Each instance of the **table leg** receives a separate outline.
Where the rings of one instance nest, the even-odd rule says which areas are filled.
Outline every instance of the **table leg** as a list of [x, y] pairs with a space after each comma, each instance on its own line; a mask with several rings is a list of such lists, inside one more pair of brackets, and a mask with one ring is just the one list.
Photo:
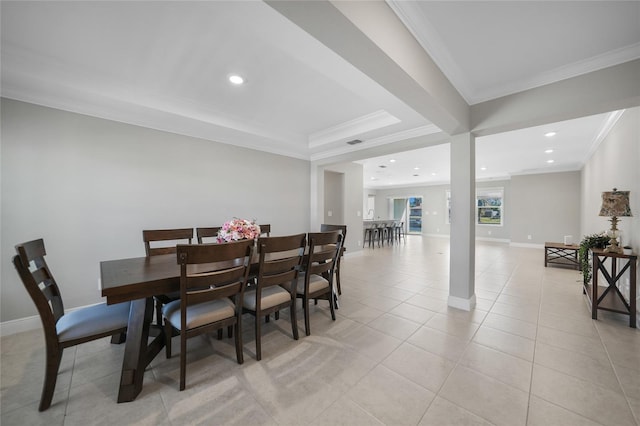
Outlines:
[[154, 306], [152, 298], [132, 300], [130, 311], [125, 348], [118, 399], [118, 403], [133, 401], [141, 391], [142, 387], [145, 368], [157, 353], [161, 350], [164, 345], [164, 336], [161, 332], [148, 347], [148, 341]]

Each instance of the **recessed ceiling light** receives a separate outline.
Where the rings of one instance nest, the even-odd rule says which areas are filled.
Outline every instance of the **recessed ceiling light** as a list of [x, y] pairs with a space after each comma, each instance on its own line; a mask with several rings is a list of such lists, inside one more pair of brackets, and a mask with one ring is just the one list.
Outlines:
[[437, 174], [434, 172], [430, 174], [433, 176], [434, 176]]
[[483, 171], [487, 170], [487, 168], [485, 167], [481, 167], [482, 172]]
[[380, 165], [377, 167], [381, 168], [385, 168], [388, 166], [384, 165]]
[[552, 164], [550, 163], [554, 163], [554, 160], [552, 159], [548, 160], [547, 159], [547, 163]]
[[390, 159], [390, 162], [393, 163], [397, 160], [394, 159]]
[[545, 153], [549, 154], [554, 152], [554, 150], [552, 149], [548, 149], [544, 151]]
[[239, 75], [234, 74], [229, 76], [229, 80], [232, 84], [237, 85], [242, 85], [244, 82], [244, 78]]
[[417, 167], [414, 167], [414, 170], [418, 170], [421, 168]]
[[556, 132], [550, 131], [552, 132], [545, 133], [545, 136], [548, 137], [552, 137], [556, 135]]

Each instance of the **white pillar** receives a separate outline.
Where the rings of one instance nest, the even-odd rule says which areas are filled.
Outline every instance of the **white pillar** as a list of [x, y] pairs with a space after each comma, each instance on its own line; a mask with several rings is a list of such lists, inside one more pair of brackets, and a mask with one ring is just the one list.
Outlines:
[[451, 220], [450, 243], [450, 280], [448, 306], [469, 311], [474, 308], [476, 302], [474, 289], [475, 265], [475, 136], [469, 133], [453, 136], [451, 140]]

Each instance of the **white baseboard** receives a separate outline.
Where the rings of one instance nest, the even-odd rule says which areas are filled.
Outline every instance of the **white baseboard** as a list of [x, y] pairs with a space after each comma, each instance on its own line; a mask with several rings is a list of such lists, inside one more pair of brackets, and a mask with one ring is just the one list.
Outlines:
[[512, 247], [529, 248], [536, 249], [544, 249], [544, 244], [521, 243], [513, 243], [513, 242], [509, 244]]
[[471, 311], [476, 305], [476, 298], [475, 294], [469, 299], [462, 298], [449, 295], [448, 298], [448, 306], [459, 309], [467, 311]]
[[444, 238], [449, 239], [450, 237], [450, 235], [448, 234], [422, 234], [427, 237], [438, 238]]
[[[34, 316], [31, 316], [8, 321], [2, 322], [0, 324], [0, 337], [7, 336], [27, 331], [30, 331], [42, 328], [42, 324], [39, 314]], [[96, 305], [95, 303], [90, 305], [67, 309], [64, 309], [66, 313], [70, 312], [90, 306]]]
[[484, 237], [475, 237], [476, 241], [496, 242], [501, 243], [507, 243], [507, 244], [511, 243], [511, 240], [509, 239], [496, 238]]

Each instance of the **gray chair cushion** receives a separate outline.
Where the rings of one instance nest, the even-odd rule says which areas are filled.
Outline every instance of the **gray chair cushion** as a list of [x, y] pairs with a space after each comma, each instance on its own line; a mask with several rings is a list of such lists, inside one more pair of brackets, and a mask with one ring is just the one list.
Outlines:
[[58, 336], [60, 342], [70, 341], [108, 332], [114, 330], [127, 327], [130, 309], [130, 302], [112, 305], [100, 304], [69, 312], [62, 316], [56, 324], [56, 329]]
[[[262, 292], [261, 309], [267, 309], [277, 305], [291, 301], [291, 296], [289, 292], [283, 288], [277, 285], [263, 289]], [[243, 306], [247, 309], [252, 310], [256, 310], [256, 293], [254, 289], [250, 291], [246, 291], [244, 295], [244, 302]]]
[[[310, 293], [313, 293], [319, 290], [323, 289], [328, 288], [329, 284], [327, 280], [320, 276], [315, 274], [310, 276], [309, 289]], [[297, 288], [297, 294], [304, 294], [305, 278], [304, 276], [298, 279]]]
[[[186, 328], [190, 329], [222, 320], [235, 317], [235, 306], [229, 299], [225, 298], [191, 305], [187, 307]], [[174, 328], [181, 330], [181, 312], [180, 299], [165, 305], [162, 310], [163, 316]]]

